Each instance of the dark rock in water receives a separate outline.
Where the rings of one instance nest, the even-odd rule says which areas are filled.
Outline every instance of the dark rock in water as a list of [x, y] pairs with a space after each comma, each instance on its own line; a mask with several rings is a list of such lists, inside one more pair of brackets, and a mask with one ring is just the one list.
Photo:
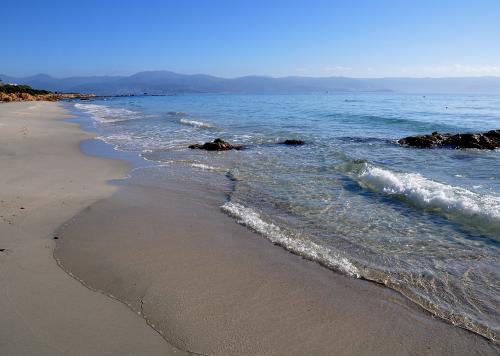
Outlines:
[[306, 143], [302, 140], [292, 139], [288, 139], [284, 141], [280, 144], [289, 145], [303, 145]]
[[411, 136], [398, 140], [397, 142], [402, 145], [420, 148], [441, 148], [464, 149], [468, 148], [493, 150], [499, 148], [500, 148], [500, 130], [493, 130], [486, 132], [473, 134], [469, 133], [461, 134], [451, 134], [447, 133], [441, 134], [437, 132], [434, 132], [430, 135]]
[[202, 145], [200, 144], [195, 144], [188, 146], [191, 149], [202, 149], [210, 151], [218, 151], [237, 150], [241, 150], [245, 147], [242, 145], [233, 145], [219, 138], [218, 138], [211, 142], [207, 142]]

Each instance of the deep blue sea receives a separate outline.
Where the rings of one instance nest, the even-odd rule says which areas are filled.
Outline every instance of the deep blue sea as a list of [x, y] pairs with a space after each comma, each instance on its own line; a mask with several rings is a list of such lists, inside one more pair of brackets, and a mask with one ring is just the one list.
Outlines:
[[[168, 171], [180, 166], [191, 172], [183, 177], [225, 192], [228, 200], [219, 209], [276, 244], [345, 274], [378, 282], [398, 291], [431, 312], [453, 323], [476, 332], [496, 341], [500, 341], [500, 151], [433, 149], [416, 149], [398, 146], [395, 141], [404, 136], [434, 132], [474, 132], [500, 128], [500, 97], [481, 95], [417, 95], [386, 93], [337, 93], [331, 94], [275, 95], [192, 94], [172, 96], [105, 98], [74, 105], [92, 116], [99, 137], [119, 150], [135, 152]], [[246, 145], [248, 149], [221, 153], [187, 149], [188, 144], [210, 141], [219, 137], [231, 142]], [[307, 145], [294, 147], [277, 144], [286, 139], [303, 139]]]

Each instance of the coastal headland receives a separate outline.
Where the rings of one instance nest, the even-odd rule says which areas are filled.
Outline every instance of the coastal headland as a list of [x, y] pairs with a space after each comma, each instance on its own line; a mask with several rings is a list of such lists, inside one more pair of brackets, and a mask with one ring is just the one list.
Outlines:
[[93, 94], [69, 93], [53, 92], [45, 90], [34, 89], [27, 85], [5, 84], [0, 81], [0, 102], [38, 101], [46, 101], [53, 102], [66, 99], [76, 99], [87, 100], [96, 96]]

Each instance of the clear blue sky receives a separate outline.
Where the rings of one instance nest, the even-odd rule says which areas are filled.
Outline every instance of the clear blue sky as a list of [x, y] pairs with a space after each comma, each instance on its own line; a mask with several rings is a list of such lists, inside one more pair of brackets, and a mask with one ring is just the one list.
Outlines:
[[407, 0], [297, 1], [293, 0], [241, 1], [236, 0], [118, 1], [56, 1], [15, 0], [2, 2], [0, 15], [3, 31], [0, 47], [0, 73], [12, 75], [30, 75], [42, 72], [56, 76], [118, 74], [129, 74], [145, 70], [170, 70], [183, 73], [204, 73], [228, 77], [254, 74], [278, 76], [291, 75], [375, 77], [382, 76], [443, 76], [500, 75], [500, 0]]

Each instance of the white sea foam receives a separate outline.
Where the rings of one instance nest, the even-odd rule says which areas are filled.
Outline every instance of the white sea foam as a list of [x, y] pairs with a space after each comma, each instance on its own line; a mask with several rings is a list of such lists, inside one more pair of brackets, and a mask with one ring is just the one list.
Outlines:
[[465, 218], [483, 224], [493, 225], [495, 227], [500, 227], [500, 197], [473, 192], [464, 188], [445, 184], [428, 179], [419, 174], [396, 172], [372, 165], [364, 162], [364, 167], [358, 175], [357, 179], [361, 186], [370, 190], [389, 195], [401, 196], [413, 203], [426, 208], [434, 209]]
[[115, 150], [120, 151], [121, 151], [120, 147], [125, 144], [128, 143], [133, 142], [133, 136], [125, 134], [118, 134], [114, 135], [110, 135], [104, 136], [101, 135], [96, 137], [97, 139], [102, 141], [110, 145], [112, 145]]
[[212, 124], [199, 121], [182, 118], [182, 119], [179, 120], [180, 123], [185, 125], [192, 126], [198, 128], [212, 128], [215, 126]]
[[209, 165], [198, 163], [191, 163], [190, 166], [196, 168], [203, 170], [216, 171], [217, 169], [218, 168]]
[[321, 263], [331, 268], [342, 271], [347, 274], [359, 278], [361, 274], [356, 267], [345, 257], [338, 254], [323, 246], [317, 244], [310, 240], [296, 236], [290, 236], [279, 227], [271, 223], [264, 221], [257, 212], [240, 204], [231, 202], [227, 202], [220, 208], [225, 212], [231, 216], [235, 217], [239, 223], [248, 227], [262, 235], [272, 242], [296, 254]]
[[125, 141], [124, 142], [133, 140], [134, 136], [129, 134], [110, 134], [112, 135], [102, 136], [97, 136], [99, 137], [97, 138], [107, 142]]
[[116, 108], [108, 106], [103, 105], [89, 104], [82, 104], [78, 103], [74, 105], [77, 108], [83, 110], [91, 115], [93, 119], [99, 122], [104, 123], [109, 123], [114, 122], [125, 121], [135, 119], [142, 117], [139, 113], [123, 108]]

